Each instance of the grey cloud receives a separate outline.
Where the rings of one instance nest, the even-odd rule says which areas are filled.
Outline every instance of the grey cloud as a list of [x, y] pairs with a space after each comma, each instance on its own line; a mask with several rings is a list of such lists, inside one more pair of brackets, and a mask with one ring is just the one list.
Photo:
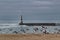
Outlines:
[[6, 18], [8, 21], [8, 19], [12, 19], [16, 20], [14, 19], [18, 20], [18, 16], [21, 15], [23, 15], [24, 19], [28, 19], [31, 20], [29, 19], [34, 20], [60, 20], [59, 16], [60, 18], [60, 10], [59, 12], [60, 8], [60, 1], [58, 0], [0, 0], [0, 19], [2, 19]]

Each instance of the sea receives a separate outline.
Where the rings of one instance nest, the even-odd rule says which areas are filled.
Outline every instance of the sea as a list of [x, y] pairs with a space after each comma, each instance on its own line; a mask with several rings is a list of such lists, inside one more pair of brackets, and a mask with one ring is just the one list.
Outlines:
[[12, 22], [8, 23], [10, 22], [6, 23], [7, 22], [3, 23], [0, 23], [0, 34], [33, 34], [31, 33], [36, 34], [44, 33], [42, 32], [45, 30], [49, 33], [60, 33], [60, 26], [44, 26], [45, 28], [40, 27], [42, 26], [31, 26], [23, 25], [19, 25], [19, 23], [15, 22], [17, 23], [10, 23]]

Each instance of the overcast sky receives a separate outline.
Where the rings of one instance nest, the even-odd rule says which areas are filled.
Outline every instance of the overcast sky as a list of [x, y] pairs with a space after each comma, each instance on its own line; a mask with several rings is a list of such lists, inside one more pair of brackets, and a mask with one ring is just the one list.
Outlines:
[[55, 20], [57, 21], [60, 20], [60, 0], [0, 0], [0, 20], [4, 21], [8, 21], [6, 20], [10, 21], [14, 20], [18, 20], [20, 15], [23, 15], [23, 19], [26, 20], [52, 20], [50, 21]]

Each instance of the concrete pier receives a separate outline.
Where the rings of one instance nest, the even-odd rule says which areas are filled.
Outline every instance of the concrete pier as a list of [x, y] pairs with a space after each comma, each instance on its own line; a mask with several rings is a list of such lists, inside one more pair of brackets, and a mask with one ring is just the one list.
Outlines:
[[56, 23], [23, 23], [23, 20], [21, 15], [21, 23], [20, 21], [19, 25], [23, 25], [32, 26], [42, 26], [40, 25], [47, 26], [56, 26]]

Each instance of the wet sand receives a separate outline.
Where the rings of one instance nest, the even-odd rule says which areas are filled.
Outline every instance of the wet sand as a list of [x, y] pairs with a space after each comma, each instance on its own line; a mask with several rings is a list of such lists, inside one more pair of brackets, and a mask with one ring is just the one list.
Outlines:
[[60, 34], [0, 34], [0, 40], [60, 40]]

